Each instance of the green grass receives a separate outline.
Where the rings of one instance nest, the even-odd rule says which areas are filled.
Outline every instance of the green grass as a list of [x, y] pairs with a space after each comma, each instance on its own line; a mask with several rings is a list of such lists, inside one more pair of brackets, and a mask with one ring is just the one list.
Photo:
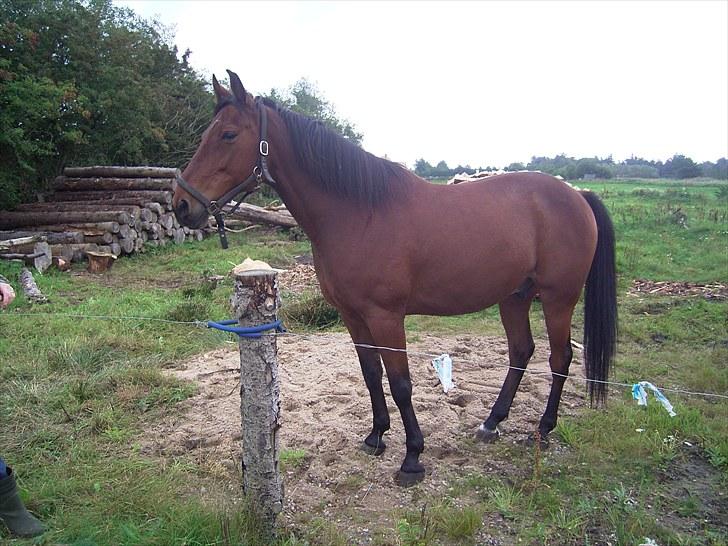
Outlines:
[[303, 329], [323, 329], [342, 325], [341, 319], [337, 310], [327, 302], [319, 292], [309, 292], [302, 294], [288, 297], [286, 304], [281, 310], [281, 314], [286, 324], [298, 330]]
[[[186, 458], [157, 459], [143, 453], [138, 441], [141, 432], [175, 410], [175, 405], [196, 393], [194, 385], [168, 377], [162, 369], [233, 340], [230, 335], [194, 326], [190, 321], [228, 318], [232, 284], [229, 277], [216, 286], [203, 281], [209, 273], [224, 275], [247, 256], [285, 268], [295, 256], [311, 251], [307, 242], [267, 235], [231, 235], [230, 250], [222, 252], [216, 238], [179, 247], [167, 247], [119, 261], [103, 276], [87, 276], [79, 267], [70, 274], [51, 271], [35, 279], [52, 302], [33, 306], [21, 295], [0, 318], [0, 454], [16, 469], [26, 503], [51, 527], [46, 542], [78, 545], [133, 544], [262, 544], [255, 516], [224, 491], [219, 475]], [[650, 536], [662, 544], [726, 545], [723, 529], [706, 522], [728, 482], [728, 402], [665, 392], [678, 413], [671, 419], [651, 397], [647, 408], [636, 407], [627, 389], [613, 388], [607, 411], [586, 411], [560, 420], [554, 435], [558, 449], [537, 454], [506, 442], [489, 447], [489, 457], [509, 464], [507, 473], [481, 474], [442, 469], [453, 488], [448, 499], [430, 498], [424, 489], [409, 511], [393, 515], [394, 529], [381, 530], [385, 544], [467, 544], [491, 533], [507, 544], [593, 544], [597, 539], [627, 546]], [[613, 380], [628, 383], [647, 379], [662, 387], [728, 394], [728, 303], [700, 298], [627, 294], [632, 278], [728, 283], [728, 228], [725, 184], [683, 185], [661, 181], [590, 182], [602, 195], [616, 223], [620, 280], [620, 342]], [[461, 317], [407, 317], [411, 340], [424, 333], [502, 335], [497, 308]], [[347, 544], [347, 533], [319, 514], [311, 514], [302, 528], [284, 529], [279, 544]], [[342, 330], [325, 307], [313, 303], [293, 329], [312, 329], [331, 324]], [[282, 464], [292, 471], [303, 467], [309, 454], [297, 449], [282, 453]], [[14, 280], [20, 267], [0, 261], [0, 273]], [[538, 304], [532, 310], [534, 334], [544, 335]], [[84, 319], [66, 315], [128, 317], [121, 319]], [[582, 321], [579, 310], [573, 321], [577, 340]], [[686, 216], [685, 227], [674, 220], [678, 207]], [[363, 477], [351, 476], [351, 490], [361, 486]], [[464, 457], [475, 448], [463, 441]], [[697, 481], [682, 480], [693, 471]], [[0, 543], [8, 537], [0, 529]]]
[[487, 502], [490, 506], [491, 510], [497, 512], [503, 517], [507, 519], [515, 519], [517, 513], [516, 509], [521, 503], [523, 496], [522, 491], [514, 486], [503, 484], [499, 484], [487, 490]]
[[293, 470], [301, 467], [305, 463], [306, 453], [304, 449], [289, 449], [280, 451], [279, 458], [282, 471]]
[[591, 189], [599, 194], [610, 211], [617, 235], [617, 250], [618, 268], [621, 275], [629, 279], [644, 278], [655, 280], [690, 280], [694, 282], [728, 281], [728, 186], [725, 182], [702, 180], [700, 184], [661, 180], [647, 181], [591, 181], [587, 183], [577, 182], [580, 187]]
[[[231, 237], [232, 252], [222, 253], [215, 239], [175, 248], [165, 248], [117, 261], [113, 269], [101, 277], [86, 276], [79, 267], [70, 274], [51, 271], [35, 277], [50, 303], [46, 305], [31, 305], [22, 294], [0, 318], [0, 375], [1, 455], [15, 468], [22, 487], [33, 492], [27, 503], [50, 525], [52, 541], [73, 544], [236, 544], [238, 537], [250, 535], [255, 543], [254, 518], [243, 518], [228, 505], [202, 505], [195, 493], [202, 484], [216, 480], [201, 468], [171, 461], [163, 468], [140, 452], [135, 440], [144, 427], [194, 393], [194, 386], [162, 375], [163, 368], [190, 356], [220, 346], [233, 338], [229, 335], [191, 325], [166, 322], [229, 318], [232, 284], [228, 278], [216, 287], [206, 284], [202, 276], [212, 273], [224, 274], [247, 256], [269, 261], [273, 266], [288, 266], [294, 256], [309, 251], [308, 244], [264, 236]], [[20, 266], [3, 261], [0, 273], [15, 280]], [[80, 318], [67, 315], [132, 318]], [[7, 536], [0, 529], [0, 542]]]
[[480, 510], [478, 507], [469, 506], [462, 508], [453, 508], [447, 507], [443, 510], [436, 527], [450, 539], [462, 543], [468, 542], [472, 541], [481, 525], [482, 521]]

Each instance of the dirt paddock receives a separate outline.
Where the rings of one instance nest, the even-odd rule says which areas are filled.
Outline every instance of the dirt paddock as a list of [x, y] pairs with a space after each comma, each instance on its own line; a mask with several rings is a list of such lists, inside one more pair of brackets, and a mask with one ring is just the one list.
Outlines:
[[[453, 377], [456, 388], [444, 394], [429, 358], [410, 356], [414, 406], [426, 441], [422, 460], [428, 470], [423, 484], [406, 490], [395, 486], [392, 481], [404, 455], [404, 432], [399, 414], [384, 383], [393, 426], [386, 436], [387, 450], [381, 457], [372, 457], [359, 450], [363, 439], [370, 430], [372, 417], [370, 401], [349, 335], [338, 333], [298, 337], [280, 337], [278, 341], [282, 411], [281, 446], [283, 450], [304, 450], [297, 464], [285, 467], [285, 497], [284, 519], [291, 524], [318, 516], [345, 529], [351, 542], [368, 543], [375, 529], [392, 529], [398, 508], [412, 508], [423, 494], [445, 495], [453, 480], [474, 473], [509, 473], [509, 462], [493, 456], [492, 446], [474, 442], [474, 433], [493, 405], [505, 376], [508, 359], [505, 339], [469, 336], [446, 337], [422, 336], [407, 346], [412, 352], [449, 353], [453, 359]], [[169, 373], [197, 384], [197, 394], [177, 406], [178, 411], [161, 422], [146, 436], [144, 452], [166, 458], [191, 456], [209, 472], [228, 475], [232, 491], [240, 487], [240, 439], [239, 356], [236, 344], [186, 361]], [[539, 338], [529, 371], [524, 377], [510, 415], [502, 424], [503, 442], [524, 440], [535, 429], [547, 402], [550, 385], [547, 341]], [[560, 415], [564, 415], [586, 405], [582, 381], [566, 381]], [[580, 352], [576, 349], [571, 375], [583, 378]]]

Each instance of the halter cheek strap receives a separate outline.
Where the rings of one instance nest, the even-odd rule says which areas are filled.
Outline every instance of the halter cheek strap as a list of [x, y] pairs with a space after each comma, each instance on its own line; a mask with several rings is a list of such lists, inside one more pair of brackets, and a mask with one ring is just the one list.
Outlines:
[[259, 111], [260, 125], [260, 132], [258, 158], [251, 174], [243, 181], [217, 199], [210, 200], [183, 178], [179, 169], [175, 173], [176, 183], [206, 208], [207, 212], [215, 218], [222, 248], [227, 249], [228, 243], [225, 231], [223, 207], [234, 198], [240, 194], [244, 194], [230, 212], [234, 212], [246, 197], [258, 189], [261, 183], [265, 182], [275, 188], [276, 182], [268, 170], [267, 159], [269, 148], [269, 144], [267, 140], [267, 131], [268, 123], [266, 109], [260, 98], [256, 98], [256, 105]]

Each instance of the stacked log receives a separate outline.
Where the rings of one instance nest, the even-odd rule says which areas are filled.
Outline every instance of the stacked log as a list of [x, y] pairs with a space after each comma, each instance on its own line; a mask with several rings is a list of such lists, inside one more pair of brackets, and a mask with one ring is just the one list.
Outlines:
[[172, 211], [173, 184], [176, 170], [171, 168], [99, 166], [95, 167], [72, 167], [64, 169], [63, 175], [56, 178], [52, 185], [53, 191], [38, 202], [19, 205], [13, 212], [0, 212], [0, 240], [39, 235], [48, 244], [54, 256], [60, 256], [70, 261], [86, 260], [86, 252], [108, 253], [117, 256], [141, 251], [146, 247], [163, 246], [170, 242], [178, 244], [191, 240], [201, 240], [205, 234], [202, 230], [191, 230], [181, 227]]
[[272, 210], [246, 203], [239, 203], [233, 202], [222, 209], [229, 214], [231, 218], [238, 219], [254, 223], [262, 223], [287, 228], [297, 227], [298, 225], [296, 221], [287, 209], [283, 208], [276, 210]]
[[51, 265], [52, 259], [51, 249], [45, 237], [35, 234], [28, 236], [22, 236], [15, 238], [6, 237], [0, 240], [0, 259], [11, 260], [18, 260], [22, 261], [27, 265], [31, 265], [41, 272]]

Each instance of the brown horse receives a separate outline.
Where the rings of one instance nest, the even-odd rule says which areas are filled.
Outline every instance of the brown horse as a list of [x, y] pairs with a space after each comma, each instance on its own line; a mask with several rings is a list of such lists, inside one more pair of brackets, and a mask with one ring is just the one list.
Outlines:
[[[407, 314], [450, 315], [474, 312], [498, 303], [508, 342], [511, 368], [490, 414], [476, 433], [485, 442], [499, 437], [498, 423], [505, 419], [534, 347], [528, 312], [536, 294], [542, 302], [551, 351], [552, 387], [538, 430], [542, 441], [555, 428], [560, 397], [572, 357], [570, 339], [572, 314], [585, 284], [584, 356], [591, 402], [603, 402], [616, 336], [616, 293], [613, 228], [605, 207], [593, 193], [578, 191], [552, 176], [530, 172], [512, 173], [450, 187], [428, 183], [399, 165], [371, 155], [318, 122], [248, 94], [237, 75], [230, 71], [231, 93], [212, 78], [218, 108], [194, 156], [178, 180], [173, 203], [180, 223], [199, 228], [222, 204], [213, 200], [224, 195], [223, 202], [263, 181], [272, 185], [311, 241], [316, 271], [325, 298], [337, 308], [354, 342], [373, 408], [373, 426], [363, 445], [372, 455], [384, 452], [382, 437], [391, 425], [382, 385], [382, 362], [406, 432], [406, 455], [396, 478], [400, 484], [415, 483], [425, 475], [419, 458], [425, 446], [412, 403], [412, 389], [406, 352], [386, 350], [380, 347], [406, 349], [404, 318]], [[379, 350], [358, 345], [379, 346]]]

